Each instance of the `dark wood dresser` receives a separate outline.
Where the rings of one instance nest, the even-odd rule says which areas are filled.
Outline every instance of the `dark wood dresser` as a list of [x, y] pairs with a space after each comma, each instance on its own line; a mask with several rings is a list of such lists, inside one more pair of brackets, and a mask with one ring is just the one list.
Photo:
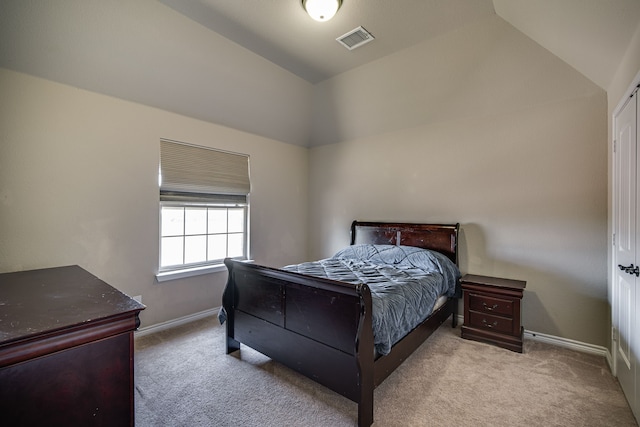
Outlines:
[[146, 307], [77, 266], [55, 268], [0, 274], [0, 424], [10, 426], [134, 426], [133, 332], [139, 325], [138, 313]]
[[521, 324], [521, 302], [526, 285], [525, 281], [467, 274], [461, 280], [464, 303], [464, 323], [461, 329], [462, 338], [490, 343], [514, 351], [522, 353], [523, 349], [523, 335], [524, 329]]

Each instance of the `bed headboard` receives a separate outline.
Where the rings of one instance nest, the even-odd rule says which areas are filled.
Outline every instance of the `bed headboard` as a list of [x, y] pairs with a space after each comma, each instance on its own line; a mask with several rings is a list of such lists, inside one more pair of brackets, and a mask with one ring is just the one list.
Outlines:
[[444, 254], [457, 264], [458, 260], [458, 238], [459, 224], [428, 224], [406, 223], [376, 222], [365, 222], [355, 220], [351, 226], [351, 245], [358, 244], [386, 244], [411, 246], [434, 250]]

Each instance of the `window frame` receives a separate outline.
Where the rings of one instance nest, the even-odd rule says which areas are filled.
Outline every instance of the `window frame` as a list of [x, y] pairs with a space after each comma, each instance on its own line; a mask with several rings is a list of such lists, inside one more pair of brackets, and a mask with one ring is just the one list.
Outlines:
[[[249, 256], [249, 203], [247, 199], [246, 203], [187, 202], [165, 201], [161, 201], [159, 207], [159, 231], [158, 272], [157, 276], [159, 281], [163, 278], [168, 281], [169, 278], [186, 277], [199, 274], [205, 274], [214, 271], [221, 271], [225, 268], [223, 262], [224, 258], [188, 263], [184, 262], [185, 252], [185, 244], [183, 239], [183, 263], [162, 266], [162, 238], [170, 236], [163, 236], [162, 231], [162, 211], [165, 207], [169, 208], [174, 207], [186, 209], [190, 208], [235, 209], [243, 209], [243, 229], [242, 233], [243, 247], [243, 253], [239, 256], [231, 257], [232, 259], [241, 260], [248, 260]], [[206, 233], [197, 235], [209, 236], [217, 234], [224, 234], [228, 236], [231, 234], [241, 234], [234, 232], [229, 232], [228, 227], [225, 233], [209, 233], [208, 228]], [[191, 235], [186, 233], [186, 221], [184, 222], [182, 234], [176, 236], [184, 237]], [[228, 253], [228, 244], [226, 252]]]

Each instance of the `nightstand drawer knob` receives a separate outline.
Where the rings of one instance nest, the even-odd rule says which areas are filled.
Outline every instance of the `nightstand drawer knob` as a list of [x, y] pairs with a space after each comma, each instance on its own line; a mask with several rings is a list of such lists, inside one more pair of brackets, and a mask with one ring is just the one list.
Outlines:
[[487, 322], [487, 320], [483, 318], [482, 321], [482, 322], [486, 327], [491, 328], [492, 328], [498, 325], [498, 321], [495, 321], [492, 323]]
[[493, 311], [494, 309], [498, 308], [498, 304], [494, 304], [491, 306], [490, 306], [484, 302], [482, 302], [482, 304], [483, 308], [489, 311]]

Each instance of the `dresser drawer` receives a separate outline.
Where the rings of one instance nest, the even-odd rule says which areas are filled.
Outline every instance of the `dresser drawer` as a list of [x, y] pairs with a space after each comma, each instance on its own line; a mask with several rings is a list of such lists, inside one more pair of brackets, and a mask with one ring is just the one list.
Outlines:
[[496, 314], [504, 316], [513, 317], [513, 311], [514, 305], [512, 300], [503, 299], [485, 295], [473, 293], [469, 293], [469, 309], [480, 312], [492, 314]]
[[513, 331], [513, 319], [472, 311], [469, 312], [470, 322], [470, 327], [504, 333], [511, 334]]

